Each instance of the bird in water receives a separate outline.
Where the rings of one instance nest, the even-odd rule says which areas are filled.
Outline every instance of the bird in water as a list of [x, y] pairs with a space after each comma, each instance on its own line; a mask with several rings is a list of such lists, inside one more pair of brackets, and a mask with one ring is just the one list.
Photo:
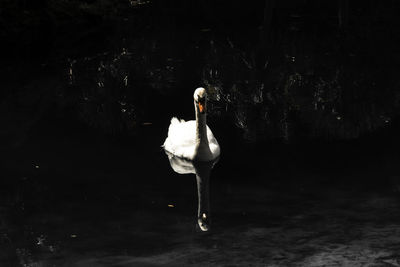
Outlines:
[[175, 156], [189, 160], [200, 161], [212, 161], [219, 157], [220, 153], [220, 147], [210, 128], [206, 125], [207, 101], [207, 91], [203, 88], [197, 88], [193, 94], [196, 119], [188, 121], [180, 120], [175, 117], [172, 117], [168, 132], [168, 136], [163, 145], [164, 149]]

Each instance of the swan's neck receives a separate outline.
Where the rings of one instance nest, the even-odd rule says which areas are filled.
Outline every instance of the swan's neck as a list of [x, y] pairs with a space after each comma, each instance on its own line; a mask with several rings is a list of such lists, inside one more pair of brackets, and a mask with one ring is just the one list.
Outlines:
[[208, 140], [207, 133], [206, 115], [204, 112], [203, 114], [199, 112], [196, 107], [196, 136], [195, 153], [196, 159], [201, 160], [208, 160], [210, 157], [211, 153]]
[[196, 112], [196, 145], [208, 145], [207, 131], [206, 124], [206, 115], [198, 112]]

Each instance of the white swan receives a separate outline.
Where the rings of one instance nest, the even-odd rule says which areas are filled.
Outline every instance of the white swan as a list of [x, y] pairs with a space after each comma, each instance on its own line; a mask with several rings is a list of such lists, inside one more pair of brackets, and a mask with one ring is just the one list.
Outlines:
[[206, 113], [207, 109], [206, 100], [207, 95], [205, 88], [197, 88], [194, 93], [194, 100], [196, 120], [187, 121], [179, 120], [175, 117], [172, 117], [168, 132], [168, 136], [163, 145], [164, 149], [176, 156], [190, 160], [203, 161], [211, 161], [217, 158], [220, 154], [220, 147], [210, 128], [206, 124]]

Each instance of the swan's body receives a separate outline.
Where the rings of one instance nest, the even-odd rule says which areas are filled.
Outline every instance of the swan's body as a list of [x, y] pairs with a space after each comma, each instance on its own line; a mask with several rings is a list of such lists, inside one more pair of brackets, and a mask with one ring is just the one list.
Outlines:
[[178, 157], [190, 160], [207, 161], [211, 161], [217, 158], [220, 154], [220, 147], [210, 128], [206, 124], [206, 92], [204, 88], [199, 88], [195, 90], [194, 97], [196, 120], [186, 121], [172, 117], [168, 132], [168, 136], [165, 141], [163, 147], [167, 151]]

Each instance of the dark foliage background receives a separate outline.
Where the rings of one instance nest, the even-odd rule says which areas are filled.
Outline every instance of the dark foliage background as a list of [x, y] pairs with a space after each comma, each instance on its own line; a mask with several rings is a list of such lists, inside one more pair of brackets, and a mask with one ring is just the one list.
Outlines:
[[[185, 101], [195, 87], [205, 86], [211, 94], [211, 120], [228, 123], [242, 141], [253, 143], [275, 140], [286, 142], [300, 142], [306, 140], [341, 140], [352, 139], [387, 128], [391, 131], [396, 128], [399, 109], [399, 82], [397, 78], [399, 28], [398, 10], [400, 5], [395, 1], [331, 1], [324, 3], [310, 0], [298, 1], [254, 1], [250, 4], [239, 1], [129, 1], [125, 0], [59, 1], [51, 0], [21, 1], [2, 1], [0, 5], [0, 32], [3, 42], [1, 71], [4, 76], [2, 80], [1, 103], [4, 136], [19, 136], [14, 143], [20, 143], [31, 127], [46, 114], [67, 114], [102, 132], [116, 136], [137, 133], [139, 124], [168, 120], [168, 116], [181, 114], [191, 116], [190, 101]], [[158, 114], [167, 106], [171, 114]]]

